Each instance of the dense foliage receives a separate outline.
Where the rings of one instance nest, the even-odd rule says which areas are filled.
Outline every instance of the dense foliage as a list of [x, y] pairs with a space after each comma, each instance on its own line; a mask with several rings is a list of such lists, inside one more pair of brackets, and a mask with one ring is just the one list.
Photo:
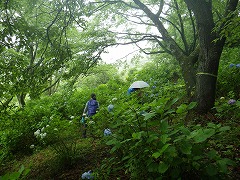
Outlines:
[[[157, 1], [143, 1], [147, 6], [136, 0], [133, 4], [123, 1], [103, 1], [96, 3], [89, 1], [56, 1], [28, 0], [20, 1], [0, 1], [0, 74], [0, 179], [92, 179], [166, 179], [240, 179], [240, 156], [239, 152], [240, 136], [240, 62], [238, 30], [239, 6], [236, 11], [223, 16], [219, 13], [212, 16], [213, 20], [217, 22], [212, 31], [220, 34], [215, 39], [205, 38], [215, 45], [228, 37], [226, 46], [222, 49], [216, 76], [205, 72], [200, 72], [201, 77], [213, 77], [217, 79], [216, 96], [200, 97], [207, 104], [210, 99], [214, 101], [213, 107], [205, 113], [199, 115], [196, 110], [199, 104], [191, 93], [186, 82], [187, 59], [178, 59], [171, 45], [177, 46], [186, 57], [192, 56], [201, 40], [195, 28], [197, 19], [191, 9], [191, 0], [165, 2], [169, 7], [166, 11], [163, 7], [163, 1], [161, 1], [157, 14], [144, 14], [147, 10], [154, 10]], [[107, 64], [101, 61], [101, 55], [109, 45], [124, 44], [123, 40], [130, 39], [134, 43], [145, 53], [151, 51], [151, 56], [144, 57], [147, 62], [141, 65], [141, 56], [132, 57], [130, 65], [127, 61], [123, 63]], [[86, 103], [90, 98], [90, 93], [95, 93], [100, 106], [99, 111], [91, 118], [85, 118], [87, 128], [82, 125], [82, 115]], [[150, 26], [157, 25], [151, 15], [160, 17], [162, 27], [162, 37], [149, 34]], [[133, 82], [139, 80], [147, 82], [150, 86], [128, 93], [128, 89]], [[131, 22], [139, 24], [132, 17], [137, 18], [146, 28], [147, 34], [130, 29]], [[211, 2], [216, 8], [213, 12], [223, 12], [224, 5], [214, 1], [203, 1], [206, 6]], [[127, 32], [114, 32], [110, 29], [117, 25], [126, 24]], [[137, 44], [141, 40], [147, 40], [151, 48], [143, 49]], [[200, 78], [203, 88], [210, 88], [204, 78]], [[87, 130], [87, 138], [83, 138], [83, 130]], [[189, 66], [195, 70], [197, 61]], [[196, 73], [190, 74], [189, 78], [195, 79]], [[161, 41], [168, 36], [170, 41]], [[161, 48], [169, 53], [164, 55]], [[114, 38], [116, 34], [118, 38], [116, 43]], [[150, 20], [144, 20], [148, 16]], [[163, 34], [164, 28], [167, 34]]]
[[[82, 79], [74, 89], [68, 88], [68, 84], [63, 85], [61, 91], [50, 96], [45, 96], [38, 100], [28, 100], [24, 109], [14, 108], [1, 115], [1, 165], [19, 155], [23, 156], [36, 154], [49, 147], [56, 153], [55, 169], [51, 168], [54, 173], [58, 169], [64, 169], [73, 167], [83, 159], [89, 159], [85, 152], [86, 148], [81, 140], [82, 127], [80, 121], [84, 106], [91, 93], [95, 92], [101, 108], [91, 121], [87, 120], [88, 126], [87, 131], [88, 137], [99, 144], [107, 154], [106, 158], [99, 166], [94, 168], [94, 176], [100, 179], [108, 179], [112, 177], [122, 177], [136, 179], [144, 177], [144, 179], [169, 178], [206, 177], [221, 179], [237, 176], [234, 172], [239, 164], [239, 150], [237, 145], [239, 141], [239, 115], [240, 101], [229, 103], [230, 99], [234, 98], [232, 90], [226, 91], [223, 85], [219, 84], [220, 88], [218, 93], [225, 97], [218, 98], [216, 105], [216, 114], [210, 114], [205, 117], [196, 115], [192, 111], [197, 103], [188, 103], [185, 98], [184, 84], [181, 77], [171, 80], [172, 74], [177, 73], [176, 69], [170, 67], [166, 61], [158, 68], [162, 75], [156, 75], [152, 74], [146, 70], [155, 64], [152, 62], [145, 65], [143, 69], [135, 71], [127, 76], [129, 80], [124, 80], [116, 76], [110, 67], [113, 65], [101, 65], [93, 71], [97, 74], [104, 71], [106, 76], [103, 80], [99, 75], [97, 79], [94, 75]], [[143, 90], [143, 96], [139, 99], [137, 92], [130, 95], [126, 94], [130, 83], [138, 79], [142, 79], [149, 83], [150, 87]], [[107, 107], [110, 103], [114, 105], [113, 111], [109, 112]], [[104, 129], [109, 129], [108, 137], [104, 135]], [[25, 168], [30, 168], [28, 176], [31, 177], [31, 168], [24, 164]], [[89, 81], [93, 86], [88, 87]], [[229, 71], [233, 70], [228, 66]], [[37, 171], [33, 168], [33, 172]]]

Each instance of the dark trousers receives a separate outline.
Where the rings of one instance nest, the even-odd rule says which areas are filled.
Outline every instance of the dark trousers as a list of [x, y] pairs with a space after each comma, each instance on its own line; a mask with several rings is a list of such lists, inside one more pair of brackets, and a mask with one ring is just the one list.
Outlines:
[[[82, 134], [84, 139], [85, 138], [87, 137], [86, 134], [87, 129], [87, 125], [86, 120], [83, 125], [83, 134]], [[90, 115], [88, 115], [88, 119], [91, 120], [92, 120], [92, 117], [94, 114]]]

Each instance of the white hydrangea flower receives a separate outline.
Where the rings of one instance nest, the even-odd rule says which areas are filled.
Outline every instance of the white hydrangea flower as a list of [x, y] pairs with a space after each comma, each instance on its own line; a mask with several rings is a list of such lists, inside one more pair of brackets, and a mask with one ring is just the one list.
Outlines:
[[91, 120], [91, 121], [88, 122], [88, 124], [95, 124], [95, 122]]
[[42, 139], [46, 137], [47, 134], [45, 133], [41, 133], [40, 135]]
[[36, 137], [40, 135], [40, 130], [38, 128], [38, 130], [34, 132], [34, 134]]

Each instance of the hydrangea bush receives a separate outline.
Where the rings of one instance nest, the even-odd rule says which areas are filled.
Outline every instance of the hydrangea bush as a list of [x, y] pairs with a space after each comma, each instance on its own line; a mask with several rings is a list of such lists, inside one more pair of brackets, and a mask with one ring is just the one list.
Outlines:
[[[228, 158], [222, 157], [218, 151], [215, 143], [220, 137], [225, 136], [225, 132], [229, 131], [230, 127], [219, 124], [209, 123], [205, 126], [199, 125], [186, 126], [178, 119], [183, 119], [187, 112], [193, 108], [197, 104], [179, 104], [177, 108], [173, 108], [177, 102], [177, 99], [161, 98], [157, 100], [143, 105], [136, 103], [136, 100], [125, 101], [119, 102], [120, 109], [115, 109], [114, 117], [110, 127], [115, 133], [107, 140], [106, 144], [112, 147], [111, 152], [115, 158], [107, 159], [108, 164], [102, 167], [109, 170], [117, 165], [127, 170], [125, 172], [129, 173], [132, 178], [139, 179], [174, 178], [172, 179], [192, 177], [219, 178], [228, 172], [228, 166], [235, 166], [235, 162]], [[143, 111], [147, 113], [140, 113]]]

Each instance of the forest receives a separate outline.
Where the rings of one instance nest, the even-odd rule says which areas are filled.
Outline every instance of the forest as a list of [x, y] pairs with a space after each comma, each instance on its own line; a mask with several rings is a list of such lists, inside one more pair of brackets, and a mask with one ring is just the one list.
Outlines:
[[[0, 0], [0, 7], [0, 180], [16, 180], [25, 179], [30, 180], [65, 179], [69, 180], [84, 179], [148, 180], [191, 179], [198, 180], [240, 179], [240, 30], [240, 6], [238, 0]], [[99, 105], [93, 116], [86, 115], [84, 108], [88, 106], [93, 92]], [[108, 53], [115, 62], [109, 63], [103, 57]], [[120, 51], [123, 46], [129, 47], [130, 54], [123, 56], [126, 52]], [[144, 82], [145, 86], [133, 87], [134, 82]], [[119, 53], [112, 54], [113, 49], [119, 49]]]

